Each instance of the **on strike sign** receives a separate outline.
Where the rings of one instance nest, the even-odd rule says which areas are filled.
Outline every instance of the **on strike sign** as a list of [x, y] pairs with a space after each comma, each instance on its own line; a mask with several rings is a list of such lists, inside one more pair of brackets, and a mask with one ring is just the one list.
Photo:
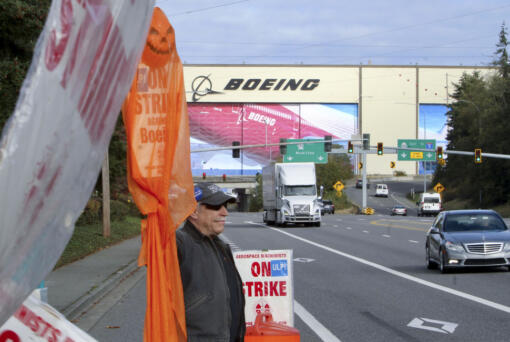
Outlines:
[[234, 257], [236, 265], [243, 281], [243, 290], [246, 301], [245, 313], [247, 326], [253, 325], [256, 317], [259, 312], [270, 312], [274, 321], [289, 326], [293, 326], [294, 322], [293, 315], [293, 303], [292, 250], [251, 250], [234, 252]]

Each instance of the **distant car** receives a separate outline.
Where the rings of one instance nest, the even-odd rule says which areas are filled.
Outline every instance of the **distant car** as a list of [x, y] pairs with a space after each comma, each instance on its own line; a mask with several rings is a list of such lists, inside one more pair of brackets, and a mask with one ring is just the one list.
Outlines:
[[417, 203], [416, 203], [418, 207], [417, 211], [417, 215], [419, 216], [432, 215], [436, 215], [443, 210], [441, 198], [440, 194], [436, 193], [422, 193]]
[[[362, 188], [363, 181], [361, 180], [363, 179], [357, 179], [356, 184], [356, 188]], [[369, 184], [367, 180], [367, 188], [370, 188], [370, 182]]]
[[439, 213], [432, 226], [427, 232], [425, 248], [427, 268], [431, 269], [438, 266], [442, 274], [453, 268], [491, 266], [506, 266], [510, 272], [510, 231], [499, 214], [492, 210], [452, 210]]
[[378, 197], [388, 197], [389, 192], [388, 188], [386, 184], [377, 184], [376, 187], [376, 191], [375, 196]]
[[396, 215], [400, 215], [407, 216], [407, 208], [404, 206], [398, 204], [393, 206], [391, 213], [392, 216]]
[[322, 200], [321, 211], [322, 215], [327, 214], [325, 213], [334, 214], [335, 209], [334, 205], [331, 200]]

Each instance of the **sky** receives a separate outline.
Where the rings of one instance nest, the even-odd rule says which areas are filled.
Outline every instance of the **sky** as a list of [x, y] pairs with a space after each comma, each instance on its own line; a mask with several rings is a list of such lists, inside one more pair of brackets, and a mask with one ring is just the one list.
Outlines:
[[156, 0], [156, 5], [164, 11], [175, 30], [178, 52], [184, 64], [192, 64], [329, 65], [440, 65], [487, 66], [493, 61], [502, 24], [510, 25], [510, 1], [506, 0], [383, 0], [312, 0]]

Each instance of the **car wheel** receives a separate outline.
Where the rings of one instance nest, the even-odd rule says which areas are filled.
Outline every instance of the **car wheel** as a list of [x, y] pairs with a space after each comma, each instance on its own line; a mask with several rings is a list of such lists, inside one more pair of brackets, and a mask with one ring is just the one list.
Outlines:
[[428, 269], [435, 269], [437, 266], [437, 264], [433, 262], [430, 258], [430, 251], [428, 246], [426, 246], [426, 264]]
[[441, 250], [440, 255], [440, 263], [439, 268], [441, 273], [443, 274], [448, 273], [449, 269], [447, 265], [446, 267], [446, 252], [443, 250]]

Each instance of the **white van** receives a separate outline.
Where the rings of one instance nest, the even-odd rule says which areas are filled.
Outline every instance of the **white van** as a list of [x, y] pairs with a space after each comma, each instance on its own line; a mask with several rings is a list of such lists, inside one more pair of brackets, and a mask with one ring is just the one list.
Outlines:
[[417, 213], [418, 211], [418, 216], [431, 215], [437, 215], [442, 209], [441, 197], [439, 193], [422, 193], [417, 203], [418, 208]]
[[377, 184], [376, 189], [376, 191], [375, 196], [377, 197], [381, 196], [382, 197], [388, 197], [388, 192], [389, 194], [388, 188], [386, 184]]

